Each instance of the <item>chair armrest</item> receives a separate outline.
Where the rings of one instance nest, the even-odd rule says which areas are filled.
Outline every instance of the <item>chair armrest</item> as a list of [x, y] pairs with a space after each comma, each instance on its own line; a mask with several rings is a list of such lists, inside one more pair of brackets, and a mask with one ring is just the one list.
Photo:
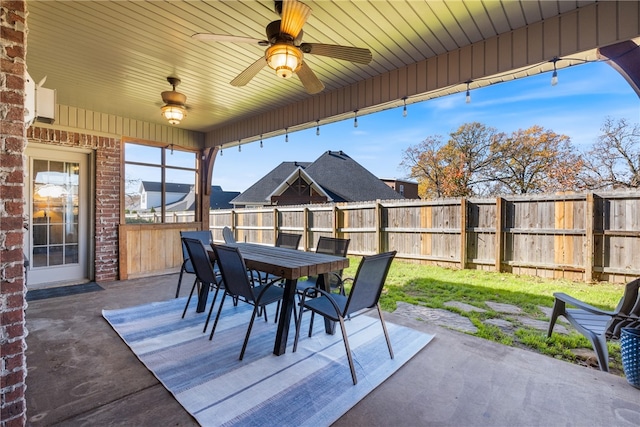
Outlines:
[[571, 305], [589, 312], [594, 314], [607, 315], [614, 315], [615, 313], [611, 311], [602, 310], [587, 303], [579, 300], [564, 293], [553, 293], [555, 298], [562, 301], [567, 304]]
[[307, 296], [314, 297], [316, 293], [319, 293], [327, 298], [332, 305], [335, 310], [337, 315], [340, 316], [341, 314], [340, 308], [337, 304], [333, 298], [331, 293], [319, 288], [311, 286], [313, 287], [308, 287], [304, 289], [302, 301], [299, 304], [302, 308], [307, 297]]

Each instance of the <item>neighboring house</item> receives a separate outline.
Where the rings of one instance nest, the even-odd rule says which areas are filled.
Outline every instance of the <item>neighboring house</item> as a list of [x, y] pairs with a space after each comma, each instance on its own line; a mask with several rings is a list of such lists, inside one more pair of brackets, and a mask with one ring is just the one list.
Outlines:
[[[141, 181], [139, 189], [140, 196], [140, 209], [145, 210], [161, 206], [161, 197], [162, 187], [160, 182]], [[182, 200], [192, 189], [193, 185], [188, 184], [170, 183], [166, 183], [166, 189], [165, 202], [167, 205]]]
[[[196, 196], [194, 186], [189, 184], [166, 183], [166, 211], [175, 212], [195, 210], [195, 206]], [[160, 183], [154, 182], [142, 181], [140, 187], [141, 199], [140, 203], [141, 209], [160, 208], [161, 187]], [[234, 198], [238, 196], [241, 192], [229, 191], [223, 191], [220, 186], [212, 186], [210, 196], [210, 209], [230, 209], [233, 207], [229, 202]]]
[[313, 162], [283, 162], [245, 191], [231, 201], [235, 208], [248, 207], [336, 202], [370, 201], [380, 199], [384, 200], [404, 198], [359, 164], [342, 151], [327, 151]]
[[381, 180], [387, 185], [403, 196], [408, 199], [419, 199], [420, 197], [418, 191], [418, 183], [413, 181], [402, 180], [393, 178], [394, 179], [382, 178]]

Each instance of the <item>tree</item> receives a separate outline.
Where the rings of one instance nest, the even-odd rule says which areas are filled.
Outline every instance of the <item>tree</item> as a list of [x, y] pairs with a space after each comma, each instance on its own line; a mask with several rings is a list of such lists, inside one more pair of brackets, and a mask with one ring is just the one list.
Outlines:
[[486, 193], [488, 179], [486, 172], [492, 163], [491, 144], [503, 136], [495, 130], [480, 123], [475, 122], [461, 125], [456, 131], [451, 133], [449, 140], [445, 143], [440, 135], [431, 136], [416, 146], [411, 146], [404, 151], [401, 165], [410, 171], [410, 176], [418, 181], [420, 196], [425, 197], [462, 197]]
[[592, 147], [586, 154], [585, 173], [582, 177], [584, 187], [591, 189], [640, 188], [640, 124], [630, 124], [626, 119], [615, 120], [607, 116], [601, 128], [602, 133]]
[[409, 170], [409, 176], [417, 180], [419, 184], [419, 194], [423, 197], [432, 198], [445, 197], [444, 186], [446, 164], [443, 157], [440, 152], [442, 145], [442, 136], [436, 135], [427, 138], [419, 144], [408, 148], [403, 153], [401, 166]]
[[506, 138], [497, 141], [491, 146], [491, 150], [494, 154], [490, 175], [494, 182], [493, 193], [503, 193], [520, 194], [575, 190], [578, 186], [580, 172], [583, 166], [583, 160], [573, 147], [568, 136], [557, 134], [550, 130], [546, 130], [539, 126], [535, 125], [525, 130], [519, 129]]

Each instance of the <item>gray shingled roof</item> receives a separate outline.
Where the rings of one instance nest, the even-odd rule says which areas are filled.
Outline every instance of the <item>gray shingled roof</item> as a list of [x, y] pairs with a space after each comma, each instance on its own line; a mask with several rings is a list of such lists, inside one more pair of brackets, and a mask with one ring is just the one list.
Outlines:
[[300, 162], [283, 162], [237, 197], [230, 202], [243, 205], [252, 204], [263, 204], [268, 203], [266, 197], [299, 166], [305, 169], [306, 173], [332, 197], [335, 202], [370, 201], [380, 199], [384, 200], [391, 199], [401, 199], [405, 198], [396, 192], [342, 151], [327, 151], [312, 163]]

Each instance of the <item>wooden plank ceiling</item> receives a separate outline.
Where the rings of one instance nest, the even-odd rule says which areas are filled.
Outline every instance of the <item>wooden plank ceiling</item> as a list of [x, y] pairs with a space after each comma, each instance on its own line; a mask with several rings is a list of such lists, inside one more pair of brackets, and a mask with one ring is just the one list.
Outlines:
[[[226, 34], [263, 39], [266, 24], [277, 19], [272, 0], [238, 1], [125, 1], [29, 1], [27, 67], [36, 83], [46, 76], [45, 87], [56, 89], [58, 104], [101, 112], [153, 123], [164, 123], [159, 108], [162, 104], [160, 92], [171, 89], [165, 77], [176, 74], [182, 81], [177, 90], [187, 95], [188, 116], [178, 127], [203, 132], [293, 103], [309, 97], [296, 77], [280, 81], [267, 66], [246, 86], [239, 88], [228, 84], [234, 77], [263, 54], [264, 48], [254, 44], [198, 41], [190, 37], [196, 33]], [[368, 1], [305, 1], [313, 10], [304, 28], [304, 41], [362, 47], [368, 47], [373, 52], [373, 61], [366, 66], [318, 56], [306, 55], [305, 60], [330, 91], [502, 34], [589, 4], [594, 1], [470, 0], [459, 1], [407, 0]]]

